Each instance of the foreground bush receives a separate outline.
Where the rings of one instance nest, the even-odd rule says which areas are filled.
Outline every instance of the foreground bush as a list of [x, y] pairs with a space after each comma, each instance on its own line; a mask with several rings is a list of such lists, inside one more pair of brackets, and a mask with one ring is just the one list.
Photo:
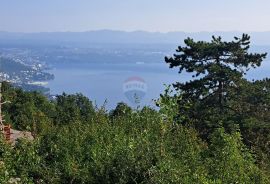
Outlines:
[[201, 140], [194, 129], [177, 124], [169, 123], [169, 115], [163, 114], [150, 109], [145, 109], [141, 111], [134, 111], [130, 114], [110, 119], [105, 111], [97, 111], [92, 121], [87, 123], [75, 122], [65, 126], [57, 126], [47, 127], [46, 131], [39, 135], [34, 142], [30, 143], [24, 140], [20, 141], [12, 148], [1, 141], [1, 165], [0, 178], [2, 183], [5, 183], [11, 179], [19, 178], [21, 183], [154, 183], [248, 183], [268, 183], [266, 177], [256, 165], [252, 155], [242, 142], [240, 133], [236, 132], [232, 134], [225, 133], [223, 129], [218, 129], [211, 135], [209, 144]]

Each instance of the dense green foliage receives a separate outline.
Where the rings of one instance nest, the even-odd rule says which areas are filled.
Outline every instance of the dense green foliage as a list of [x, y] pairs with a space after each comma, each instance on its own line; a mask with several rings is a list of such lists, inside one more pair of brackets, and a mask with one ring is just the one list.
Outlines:
[[181, 100], [178, 101], [179, 106], [178, 115], [181, 119], [181, 124], [191, 124], [195, 126], [202, 138], [207, 140], [210, 134], [218, 127], [224, 127], [227, 132], [232, 132], [239, 128], [243, 136], [243, 142], [252, 150], [256, 153], [258, 158], [263, 166], [269, 169], [270, 147], [270, 100], [270, 78], [254, 81], [248, 81], [244, 77], [249, 70], [260, 66], [267, 54], [249, 53], [250, 43], [250, 37], [245, 34], [240, 38], [235, 37], [233, 41], [228, 42], [224, 41], [219, 37], [213, 37], [211, 42], [198, 41], [197, 42], [190, 38], [185, 40], [186, 47], [180, 47], [176, 50], [177, 54], [170, 58], [166, 57], [165, 60], [170, 66], [179, 68], [179, 73], [185, 71], [192, 74], [193, 80], [183, 83], [178, 83], [174, 84], [175, 89], [181, 93]]
[[[4, 99], [13, 102], [4, 106], [5, 119], [16, 129], [31, 131], [35, 137], [35, 141], [19, 140], [13, 147], [0, 138], [0, 183], [7, 183], [15, 180], [19, 183], [148, 183], [158, 184], [169, 183], [200, 183], [204, 184], [239, 183], [270, 183], [270, 138], [269, 134], [270, 114], [270, 83], [269, 79], [258, 81], [248, 81], [243, 78], [243, 69], [252, 66], [259, 66], [266, 54], [248, 54], [249, 37], [245, 35], [240, 39], [236, 38], [234, 42], [222, 42], [220, 38], [214, 38], [212, 42], [195, 42], [190, 39], [186, 40], [187, 47], [178, 47], [181, 54], [165, 60], [173, 66], [179, 66], [181, 71], [186, 68], [189, 73], [202, 74], [201, 78], [183, 84], [179, 83], [175, 85], [176, 91], [168, 87], [156, 102], [159, 110], [146, 107], [134, 110], [124, 103], [119, 103], [115, 109], [107, 113], [105, 107], [96, 108], [89, 99], [80, 94], [70, 95], [64, 94], [57, 96], [55, 100], [50, 101], [41, 94], [34, 92], [27, 92], [11, 87], [8, 83], [3, 83], [3, 91]], [[223, 64], [215, 61], [219, 56], [223, 59]]]

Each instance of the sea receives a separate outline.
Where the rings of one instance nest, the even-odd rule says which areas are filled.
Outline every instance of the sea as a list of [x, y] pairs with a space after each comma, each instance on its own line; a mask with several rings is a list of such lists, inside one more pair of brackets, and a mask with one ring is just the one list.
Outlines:
[[[109, 110], [115, 108], [118, 102], [123, 102], [134, 108], [139, 108], [145, 106], [149, 106], [155, 108], [155, 102], [169, 85], [178, 82], [184, 82], [190, 80], [191, 76], [186, 73], [179, 74], [177, 69], [171, 69], [165, 62], [147, 63], [142, 62], [132, 63], [97, 63], [87, 62], [82, 64], [76, 63], [77, 64], [72, 63], [63, 65], [58, 65], [48, 71], [54, 75], [55, 79], [49, 82], [46, 86], [50, 88], [50, 94], [55, 95], [65, 93], [70, 94], [81, 93], [89, 98], [97, 108], [104, 107]], [[270, 62], [265, 61], [263, 65], [255, 70], [253, 69], [248, 72], [246, 77], [250, 80], [259, 80], [270, 76]]]

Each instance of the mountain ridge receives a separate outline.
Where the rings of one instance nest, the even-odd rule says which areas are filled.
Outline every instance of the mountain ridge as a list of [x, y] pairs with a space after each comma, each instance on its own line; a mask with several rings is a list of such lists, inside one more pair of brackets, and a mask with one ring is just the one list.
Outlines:
[[[104, 29], [106, 30], [98, 30], [79, 32], [37, 32], [32, 33], [12, 32], [0, 31], [0, 41], [19, 41], [23, 42], [27, 41], [52, 42], [70, 42], [93, 43], [109, 43], [107, 44], [116, 43], [129, 44], [129, 43], [152, 44], [160, 43], [169, 44], [178, 44], [182, 42], [185, 38], [190, 37], [196, 40], [202, 40], [209, 41], [213, 35], [217, 36], [221, 36], [225, 40], [231, 40], [235, 36], [240, 36], [244, 33], [237, 31], [222, 31], [208, 32], [204, 31], [198, 32], [187, 32], [181, 31], [165, 32], [151, 32], [136, 30], [138, 31], [128, 31], [110, 30]], [[263, 32], [245, 32], [251, 36], [252, 42], [256, 45], [270, 45], [270, 31]]]

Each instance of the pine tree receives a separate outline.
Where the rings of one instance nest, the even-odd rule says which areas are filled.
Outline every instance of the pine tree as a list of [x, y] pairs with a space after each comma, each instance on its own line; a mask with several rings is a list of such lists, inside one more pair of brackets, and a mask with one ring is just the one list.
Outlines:
[[201, 78], [185, 83], [178, 83], [174, 85], [178, 90], [183, 91], [186, 95], [200, 99], [203, 99], [209, 95], [213, 95], [217, 94], [218, 98], [218, 104], [221, 105], [224, 100], [227, 87], [236, 83], [243, 78], [243, 75], [252, 67], [254, 68], [260, 66], [264, 58], [266, 58], [267, 53], [259, 54], [248, 53], [250, 46], [250, 36], [243, 34], [242, 38], [235, 37], [235, 40], [230, 42], [222, 41], [221, 37], [211, 37], [213, 38], [211, 42], [200, 41], [196, 42], [192, 38], [187, 38], [185, 41], [186, 47], [179, 46], [177, 50], [177, 54], [170, 58], [166, 57], [165, 61], [170, 64], [170, 68], [179, 67], [179, 73], [183, 72], [184, 70], [195, 75], [192, 76]]
[[[187, 114], [198, 122], [204, 121], [206, 123], [214, 120], [216, 121], [220, 121], [222, 116], [232, 110], [226, 103], [229, 97], [230, 90], [238, 88], [242, 81], [246, 81], [244, 77], [247, 71], [260, 66], [263, 60], [267, 56], [266, 52], [261, 54], [257, 53], [249, 53], [250, 43], [250, 36], [244, 33], [241, 38], [235, 37], [233, 41], [224, 41], [219, 37], [213, 36], [211, 42], [201, 41], [195, 41], [190, 38], [184, 39], [185, 47], [179, 46], [173, 57], [166, 57], [165, 60], [170, 66], [170, 68], [179, 67], [179, 73], [186, 72], [192, 74], [193, 80], [183, 83], [179, 82], [174, 84], [175, 89], [181, 92], [183, 96], [182, 100], [180, 102], [180, 113], [187, 115]], [[184, 108], [188, 105], [188, 108]]]

